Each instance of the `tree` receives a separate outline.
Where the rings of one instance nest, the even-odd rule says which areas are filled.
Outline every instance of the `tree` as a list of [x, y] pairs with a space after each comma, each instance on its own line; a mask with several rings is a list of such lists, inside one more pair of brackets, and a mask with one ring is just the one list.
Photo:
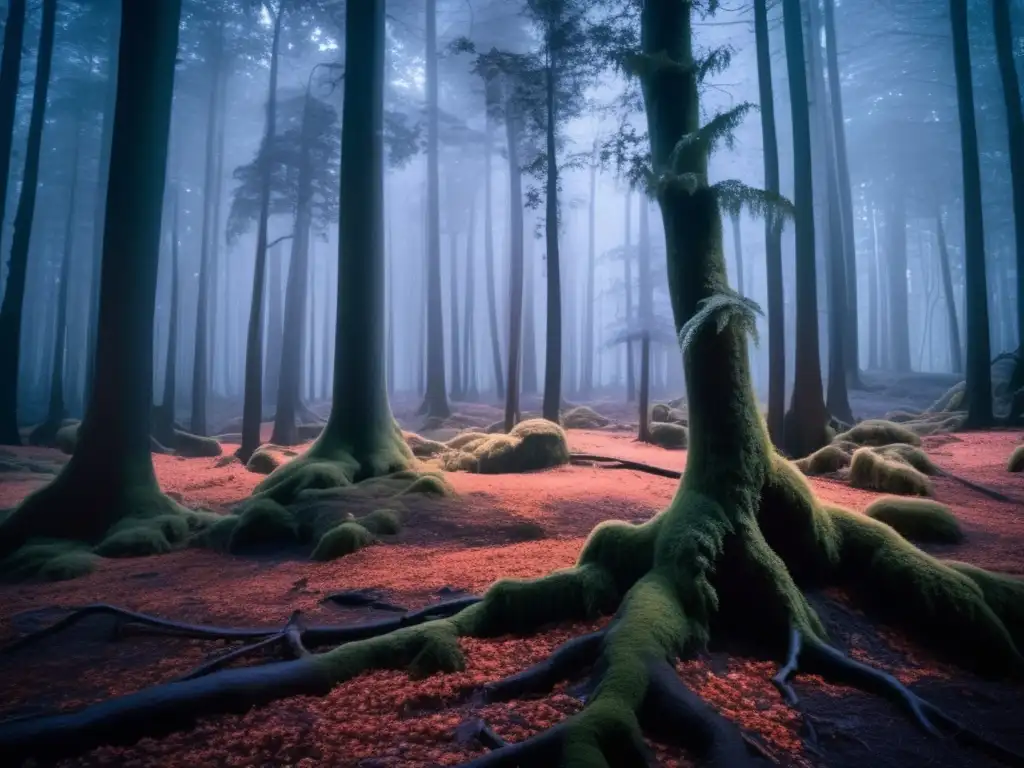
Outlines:
[[1024, 117], [1022, 113], [1020, 88], [1013, 50], [1009, 0], [992, 0], [993, 24], [998, 63], [1006, 113], [1011, 173], [1016, 259], [1016, 288], [1018, 361], [1011, 385], [1013, 391], [1024, 386]]
[[949, 0], [949, 7], [960, 132], [963, 197], [965, 270], [966, 278], [966, 404], [968, 413], [965, 427], [984, 428], [993, 425], [993, 415], [990, 361], [991, 357], [982, 196], [970, 50], [968, 36], [968, 16], [966, 0]]
[[791, 456], [805, 456], [828, 442], [826, 431], [828, 419], [823, 397], [818, 338], [817, 294], [811, 153], [811, 136], [800, 0], [783, 0], [784, 25], [794, 149], [794, 204], [796, 211], [796, 297], [797, 329], [794, 382], [790, 405], [784, 421], [784, 443]]
[[180, 260], [179, 256], [180, 242], [180, 189], [176, 182], [171, 192], [171, 247], [170, 277], [171, 287], [170, 306], [168, 322], [168, 334], [161, 405], [155, 409], [153, 428], [154, 437], [164, 446], [174, 447], [176, 425], [178, 338], [180, 327]]
[[[0, 60], [0, 202], [0, 232], [3, 226], [10, 176], [10, 170], [20, 73], [26, 10], [26, 0], [9, 0], [5, 24], [2, 56]], [[4, 280], [0, 280], [1, 287]]]
[[493, 79], [484, 79], [485, 108], [484, 189], [484, 229], [485, 273], [488, 308], [488, 323], [490, 332], [492, 368], [497, 398], [505, 399], [505, 385], [501, 355], [501, 346], [497, 315], [496, 287], [496, 276], [493, 237], [492, 166], [494, 113], [499, 107]]
[[[35, 536], [97, 543], [116, 525], [120, 531], [169, 515], [187, 515], [186, 511], [160, 492], [154, 473], [150, 451], [150, 412], [152, 400], [153, 332], [161, 216], [181, 0], [169, 0], [158, 4], [125, 3], [122, 14], [117, 91], [107, 197], [96, 358], [96, 379], [72, 457], [54, 481], [31, 495], [0, 525], [0, 553], [8, 553]], [[75, 565], [88, 564], [87, 548]]]
[[[782, 263], [781, 222], [771, 217], [765, 217], [766, 271], [768, 302], [769, 359], [768, 430], [774, 445], [781, 447], [784, 443], [783, 421], [785, 410], [785, 347], [784, 292]], [[766, 190], [771, 193], [779, 193], [779, 167], [771, 67], [771, 57], [766, 0], [754, 0], [755, 31], [765, 183]]]
[[956, 373], [963, 373], [962, 349], [959, 324], [951, 272], [949, 251], [946, 239], [945, 228], [941, 209], [937, 207], [934, 216], [936, 224], [936, 234], [947, 320], [950, 362], [951, 370]]
[[[260, 443], [260, 432], [263, 402], [262, 387], [263, 365], [263, 300], [268, 243], [267, 222], [270, 214], [272, 166], [270, 162], [263, 162], [260, 169], [261, 184], [253, 285], [247, 334], [245, 364], [243, 417], [241, 443], [236, 455], [246, 463]], [[276, 128], [278, 64], [282, 26], [287, 0], [282, 0], [273, 16], [273, 36], [271, 45], [268, 93], [263, 144], [268, 147], [273, 144]]]
[[[20, 358], [22, 319], [31, 235], [37, 196], [40, 154], [50, 78], [56, 21], [57, 0], [44, 0], [32, 105], [25, 156], [25, 166], [14, 224], [8, 273], [0, 306], [0, 444], [21, 445], [21, 439], [18, 427], [18, 380], [20, 368]], [[20, 20], [15, 16], [12, 20], [16, 26]], [[0, 205], [4, 205], [5, 199], [0, 197]]]

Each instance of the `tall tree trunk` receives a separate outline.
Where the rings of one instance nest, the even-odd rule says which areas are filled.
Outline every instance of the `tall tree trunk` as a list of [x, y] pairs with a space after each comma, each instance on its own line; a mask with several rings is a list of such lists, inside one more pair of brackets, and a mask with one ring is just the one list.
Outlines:
[[20, 445], [21, 440], [18, 428], [18, 389], [23, 308], [32, 226], [36, 203], [41, 145], [52, 59], [55, 30], [57, 0], [44, 0], [32, 105], [26, 150], [26, 159], [12, 237], [8, 274], [0, 307], [0, 444]]
[[130, 515], [161, 515], [181, 509], [159, 492], [150, 452], [153, 358], [153, 329], [163, 196], [181, 0], [167, 0], [158, 4], [125, 3], [122, 16], [120, 71], [103, 240], [102, 282], [96, 356], [96, 382], [72, 457], [55, 480], [26, 499], [0, 528], [0, 557], [32, 537], [63, 538], [96, 542], [117, 521]]
[[280, 376], [284, 339], [284, 319], [283, 294], [286, 289], [286, 281], [284, 269], [284, 246], [280, 243], [270, 249], [268, 256], [268, 273], [265, 282], [265, 298], [267, 310], [264, 335], [266, 339], [264, 369], [262, 377], [262, 401], [261, 414], [269, 409], [271, 404], [275, 404], [280, 390]]
[[649, 201], [645, 194], [641, 194], [639, 202], [638, 275], [638, 312], [640, 325], [642, 329], [641, 346], [641, 359], [639, 401], [639, 441], [650, 442], [649, 423], [649, 411], [651, 370], [651, 359], [650, 348], [651, 344], [653, 293], [650, 268]]
[[[272, 162], [264, 162], [261, 171], [261, 194], [252, 292], [246, 342], [242, 436], [237, 456], [246, 463], [261, 442], [260, 433], [263, 411], [263, 298], [265, 290], [265, 281], [271, 190]], [[274, 20], [264, 137], [264, 146], [269, 149], [275, 142], [277, 103], [276, 99], [281, 31], [286, 2], [281, 1]]]
[[881, 309], [879, 299], [879, 256], [876, 211], [873, 205], [869, 205], [869, 219], [871, 238], [871, 244], [869, 284], [869, 369], [878, 370], [881, 366], [879, 345], [879, 325]]
[[289, 264], [282, 331], [275, 416], [271, 442], [280, 445], [294, 445], [300, 442], [296, 420], [300, 408], [304, 363], [303, 355], [308, 337], [304, 331], [307, 317], [307, 298], [309, 292], [310, 237], [313, 197], [313, 161], [311, 153], [312, 136], [311, 93], [307, 86], [304, 103], [297, 189], [297, 200], [291, 256]]
[[946, 309], [950, 360], [953, 373], [963, 373], [962, 351], [955, 295], [952, 280], [950, 259], [941, 209], [937, 207], [935, 212], [937, 244]]
[[903, 373], [911, 371], [909, 329], [907, 271], [906, 218], [905, 199], [902, 190], [895, 186], [891, 190], [886, 225], [889, 238], [888, 259], [888, 325], [885, 327], [891, 350], [891, 370]]
[[[0, 233], [3, 229], [10, 174], [11, 160], [19, 85], [26, 12], [26, 0], [10, 0], [4, 27], [4, 37], [2, 53], [0, 60]], [[4, 285], [6, 272], [5, 265], [0, 265], [0, 289]]]
[[441, 284], [441, 258], [439, 192], [439, 85], [437, 39], [436, 0], [426, 0], [426, 80], [427, 102], [427, 309], [426, 391], [422, 411], [429, 417], [444, 419], [451, 415], [447, 392], [445, 365], [443, 303]]
[[1011, 380], [1011, 392], [1024, 386], [1024, 118], [1022, 114], [1020, 85], [1014, 57], [1014, 45], [1010, 15], [1010, 0], [992, 0], [993, 20], [997, 56], [1007, 120], [1012, 185], [1015, 245], [1016, 291], [1016, 323], [1018, 358], [1016, 368]]
[[325, 264], [325, 275], [324, 284], [325, 288], [323, 320], [321, 338], [321, 353], [322, 357], [320, 391], [322, 399], [327, 399], [329, 395], [331, 386], [331, 376], [332, 366], [328, 364], [332, 357], [332, 347], [331, 330], [333, 317], [337, 310], [334, 299], [336, 295], [329, 287], [338, 284], [332, 273], [330, 261]]
[[[778, 447], [783, 446], [783, 421], [785, 409], [785, 386], [786, 382], [784, 288], [782, 263], [781, 222], [770, 216], [765, 220], [766, 264], [766, 276], [768, 299], [769, 359], [768, 430], [773, 443]], [[779, 167], [771, 69], [771, 57], [766, 0], [754, 0], [754, 8], [762, 139], [766, 191], [779, 194]]]
[[[396, 351], [395, 326], [396, 312], [394, 302], [394, 283], [395, 279], [394, 260], [394, 241], [391, 214], [386, 195], [385, 213], [386, 219], [386, 245], [385, 254], [386, 262], [385, 266], [387, 333], [386, 338], [386, 353], [387, 357], [386, 370], [387, 387], [389, 396], [394, 393], [396, 384], [395, 373]], [[323, 346], [326, 352], [326, 341]]]
[[561, 403], [562, 353], [562, 313], [559, 246], [558, 239], [558, 172], [556, 148], [556, 107], [555, 92], [556, 64], [551, 42], [553, 33], [549, 28], [547, 37], [546, 98], [546, 215], [545, 219], [547, 287], [545, 376], [542, 409], [542, 418], [558, 423]]
[[824, 27], [827, 52], [826, 64], [831, 112], [831, 127], [834, 141], [843, 237], [843, 259], [845, 270], [846, 300], [846, 321], [844, 346], [846, 375], [849, 386], [856, 389], [863, 387], [860, 376], [859, 315], [859, 298], [852, 193], [839, 68], [834, 6], [836, 0], [824, 0]]
[[466, 238], [466, 274], [464, 308], [463, 335], [463, 356], [462, 369], [463, 377], [461, 387], [464, 399], [468, 395], [475, 396], [477, 392], [474, 340], [474, 319], [476, 290], [473, 248], [474, 243], [476, 220], [476, 198], [471, 196]]
[[514, 427], [520, 416], [520, 364], [523, 327], [523, 293], [524, 275], [522, 186], [519, 153], [519, 119], [510, 100], [506, 102], [506, 116], [505, 121], [507, 141], [510, 192], [508, 205], [510, 218], [509, 323], [508, 358], [504, 426], [506, 434]]
[[[120, 41], [117, 26], [117, 16], [121, 14], [120, 4], [113, 4], [116, 9], [112, 19], [108, 38], [105, 100], [102, 121], [93, 220], [98, 223], [105, 220], [110, 159], [112, 150], [113, 129], [118, 77]], [[94, 225], [93, 232], [89, 300], [84, 401], [90, 402], [94, 377], [98, 324], [104, 229]]]
[[[228, 320], [231, 308], [228, 265], [220, 260], [220, 249], [223, 236], [221, 225], [225, 155], [225, 119], [228, 76], [226, 68], [222, 65], [217, 106], [218, 117], [216, 125], [216, 168], [214, 176], [214, 189], [212, 198], [213, 214], [210, 234], [211, 240], [211, 270], [215, 277], [211, 298], [210, 359], [210, 369], [215, 385], [218, 362], [225, 394], [231, 390], [229, 361], [235, 340], [230, 331]], [[218, 313], [222, 317], [218, 323]]]
[[177, 369], [180, 296], [179, 235], [179, 200], [180, 190], [176, 181], [172, 193], [171, 260], [171, 291], [167, 345], [165, 363], [163, 388], [161, 405], [156, 410], [153, 426], [153, 433], [158, 442], [168, 447], [173, 447], [175, 440], [176, 405], [177, 389], [176, 373]]
[[598, 145], [595, 139], [589, 172], [588, 235], [587, 268], [584, 315], [583, 342], [583, 364], [582, 391], [588, 395], [593, 392], [595, 385], [594, 367], [595, 363], [595, 294], [595, 275], [596, 267], [595, 244], [596, 210], [596, 179], [597, 175]]
[[734, 256], [736, 267], [736, 286], [737, 292], [741, 295], [745, 295], [743, 257], [741, 226], [741, 219], [739, 213], [734, 213], [730, 216], [731, 220], [734, 249]]
[[215, 191], [216, 153], [216, 127], [221, 63], [223, 56], [223, 41], [222, 26], [218, 26], [212, 46], [210, 65], [212, 72], [208, 98], [205, 146], [205, 159], [203, 195], [204, 200], [203, 209], [195, 332], [193, 351], [190, 429], [194, 434], [207, 435], [207, 396], [209, 389], [209, 320], [210, 292], [213, 266], [210, 259], [212, 198]]
[[[624, 269], [625, 325], [628, 334], [631, 328], [633, 320], [632, 273], [632, 233], [631, 229], [632, 197], [631, 191], [627, 191], [625, 199], [625, 236], [623, 257]], [[627, 402], [634, 402], [636, 398], [635, 369], [632, 339], [627, 339], [625, 347], [626, 365], [626, 392]]]
[[536, 286], [533, 226], [528, 221], [527, 232], [524, 236], [523, 255], [524, 287], [523, 291], [522, 326], [520, 342], [520, 353], [521, 363], [520, 386], [521, 392], [525, 394], [536, 394], [538, 390], [538, 361], [536, 335]]
[[449, 233], [449, 288], [450, 322], [449, 327], [450, 337], [451, 393], [451, 400], [461, 400], [463, 395], [461, 387], [462, 379], [462, 372], [460, 363], [462, 351], [459, 339], [459, 325], [458, 278], [457, 274], [458, 266], [458, 230], [452, 227]]
[[493, 131], [493, 121], [491, 113], [495, 100], [493, 84], [489, 81], [484, 85], [487, 92], [486, 103], [484, 169], [484, 233], [485, 273], [488, 310], [488, 320], [490, 333], [492, 370], [497, 398], [501, 400], [505, 398], [505, 385], [501, 355], [501, 346], [496, 295], [496, 275], [493, 236], [492, 163]]
[[810, 122], [800, 0], [783, 0], [785, 40], [789, 79], [794, 153], [794, 202], [796, 210], [796, 303], [797, 325], [794, 385], [790, 408], [785, 417], [785, 445], [791, 456], [805, 456], [828, 442], [827, 431], [828, 417], [823, 397], [819, 347], [816, 262]]
[[993, 411], [990, 362], [991, 358], [983, 215], [979, 153], [975, 113], [968, 29], [968, 13], [965, 0], [949, 0], [960, 129], [963, 185], [965, 274], [966, 278], [966, 386], [967, 424], [973, 428], [985, 428], [993, 423]]

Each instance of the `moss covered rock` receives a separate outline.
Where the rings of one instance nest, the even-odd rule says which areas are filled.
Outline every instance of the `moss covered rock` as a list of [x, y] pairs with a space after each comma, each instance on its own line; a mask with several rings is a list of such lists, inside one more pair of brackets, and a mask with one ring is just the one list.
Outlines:
[[855, 451], [851, 459], [849, 481], [853, 487], [893, 494], [912, 496], [931, 496], [933, 492], [932, 484], [926, 475], [901, 459], [891, 455], [887, 456], [870, 447], [862, 447]]
[[184, 457], [207, 457], [212, 458], [220, 456], [223, 451], [220, 443], [214, 438], [201, 436], [180, 430], [174, 430], [174, 449], [177, 454]]
[[964, 534], [958, 521], [948, 506], [932, 500], [895, 497], [883, 497], [873, 502], [865, 511], [865, 514], [890, 526], [907, 539], [928, 543], [960, 543], [964, 538]]
[[358, 522], [351, 521], [339, 524], [322, 535], [311, 556], [314, 561], [327, 561], [336, 559], [355, 552], [376, 543], [376, 539], [370, 531]]
[[561, 418], [562, 426], [568, 429], [596, 429], [604, 427], [610, 424], [610, 420], [595, 411], [591, 408], [586, 406], [577, 406], [564, 413]]
[[0, 561], [0, 574], [5, 580], [18, 581], [40, 580], [45, 581], [61, 581], [80, 577], [92, 572], [101, 560], [86, 544], [64, 540], [33, 540]]
[[229, 535], [228, 548], [231, 552], [241, 552], [255, 548], [293, 544], [298, 542], [298, 526], [292, 514], [284, 507], [271, 499], [263, 497], [256, 497], [243, 504], [237, 523]]
[[913, 445], [920, 445], [920, 437], [904, 425], [889, 421], [878, 419], [864, 420], [845, 432], [837, 435], [835, 439], [851, 442], [861, 446], [883, 446], [895, 443], [903, 443]]
[[416, 433], [410, 432], [403, 432], [402, 435], [414, 456], [421, 458], [430, 458], [439, 455], [445, 451], [445, 444], [437, 441], [426, 438]]
[[850, 443], [832, 443], [821, 448], [808, 456], [793, 462], [805, 475], [812, 476], [831, 474], [850, 466], [853, 451], [845, 447]]
[[1024, 472], [1024, 445], [1017, 446], [1011, 454], [1007, 464], [1007, 471], [1015, 473]]
[[159, 527], [144, 524], [118, 526], [96, 546], [96, 553], [104, 557], [114, 558], [131, 557], [140, 557], [170, 552], [172, 548], [171, 542]]
[[686, 426], [671, 422], [656, 422], [649, 425], [649, 434], [650, 442], [663, 448], [675, 450], [686, 449], [688, 444], [688, 434]]

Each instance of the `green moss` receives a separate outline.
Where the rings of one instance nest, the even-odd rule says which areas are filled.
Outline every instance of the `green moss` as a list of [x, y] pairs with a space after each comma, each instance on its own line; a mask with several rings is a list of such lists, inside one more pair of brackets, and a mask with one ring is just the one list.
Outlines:
[[281, 505], [269, 498], [253, 497], [242, 506], [237, 523], [231, 533], [228, 545], [229, 552], [241, 552], [254, 548], [269, 546], [285, 546], [298, 542], [298, 527], [293, 515]]
[[878, 449], [878, 453], [884, 457], [904, 462], [926, 475], [933, 475], [938, 474], [938, 468], [923, 450], [915, 446], [897, 443]]
[[373, 511], [366, 515], [356, 519], [356, 522], [372, 534], [377, 535], [396, 535], [401, 529], [401, 521], [399, 512], [392, 509], [379, 509]]
[[66, 540], [31, 540], [0, 561], [0, 574], [5, 580], [16, 581], [42, 580], [47, 581], [70, 580], [90, 573], [98, 566], [99, 559], [85, 544]]
[[320, 539], [310, 558], [317, 561], [327, 561], [336, 559], [355, 552], [376, 543], [376, 539], [373, 534], [362, 525], [356, 522], [344, 522], [326, 532]]
[[238, 515], [218, 515], [219, 519], [205, 527], [193, 537], [190, 543], [194, 546], [202, 547], [218, 551], [225, 552], [229, 550], [231, 539], [235, 529], [238, 525], [240, 519]]
[[419, 458], [428, 458], [433, 457], [445, 451], [445, 444], [437, 441], [431, 440], [415, 433], [409, 432], [402, 432], [403, 436], [413, 455]]
[[861, 446], [883, 446], [895, 443], [903, 443], [913, 445], [920, 445], [920, 437], [905, 426], [897, 423], [883, 420], [864, 420], [847, 431], [839, 435], [835, 439], [851, 442]]
[[959, 523], [950, 508], [943, 504], [931, 500], [894, 497], [883, 497], [873, 502], [865, 511], [865, 515], [888, 525], [906, 538], [926, 543], [959, 543], [964, 539], [964, 535]]
[[687, 416], [683, 411], [666, 404], [658, 403], [651, 407], [650, 412], [650, 421], [653, 423], [669, 423], [678, 424], [684, 426], [688, 424]]
[[303, 457], [280, 467], [257, 486], [253, 493], [276, 501], [282, 504], [288, 504], [297, 499], [302, 492], [309, 490], [338, 488], [350, 485], [353, 472], [352, 464], [322, 460], [309, 460]]
[[420, 476], [403, 490], [400, 495], [421, 494], [438, 497], [451, 497], [456, 495], [453, 487], [446, 481], [442, 475], [435, 473], [425, 473]]
[[1007, 466], [1007, 471], [1014, 473], [1024, 472], [1024, 445], [1016, 447], [1012, 453], [1008, 461]]
[[174, 450], [178, 455], [186, 457], [207, 457], [211, 458], [220, 456], [222, 452], [221, 444], [216, 439], [193, 434], [179, 430], [174, 430]]
[[886, 421], [897, 423], [903, 423], [916, 420], [921, 415], [904, 410], [895, 410], [885, 414], [884, 419]]
[[474, 447], [491, 438], [490, 434], [473, 430], [469, 430], [460, 433], [444, 443], [443, 445], [445, 449], [466, 449], [471, 453]]
[[832, 443], [821, 448], [808, 456], [793, 462], [805, 475], [814, 476], [835, 473], [851, 464], [851, 452], [840, 445]]
[[569, 451], [565, 433], [559, 425], [542, 419], [531, 419], [518, 423], [508, 435], [491, 435], [474, 446], [473, 454], [477, 460], [477, 471], [486, 474], [516, 473], [551, 468], [569, 463]]
[[931, 483], [927, 476], [910, 465], [897, 458], [883, 456], [874, 449], [865, 447], [855, 451], [851, 459], [849, 479], [852, 487], [901, 495], [931, 496], [933, 492]]
[[597, 429], [607, 426], [611, 421], [587, 406], [579, 406], [569, 410], [562, 415], [561, 420], [563, 427], [569, 429]]
[[245, 467], [251, 472], [258, 474], [269, 475], [286, 463], [284, 457], [278, 452], [266, 445], [262, 445], [250, 457]]
[[100, 556], [112, 558], [131, 557], [140, 557], [158, 554], [163, 554], [171, 551], [171, 544], [159, 526], [151, 525], [145, 523], [135, 524], [126, 524], [130, 522], [125, 520], [125, 524], [120, 525], [98, 544], [95, 550]]
[[649, 425], [649, 438], [651, 443], [663, 448], [679, 450], [687, 448], [688, 440], [687, 428], [679, 424], [668, 422], [656, 422]]

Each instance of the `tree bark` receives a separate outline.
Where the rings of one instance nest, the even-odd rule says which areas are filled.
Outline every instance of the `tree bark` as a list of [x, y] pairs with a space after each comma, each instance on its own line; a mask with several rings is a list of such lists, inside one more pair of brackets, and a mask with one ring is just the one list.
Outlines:
[[492, 82], [485, 82], [486, 100], [484, 171], [484, 229], [485, 273], [488, 308], [488, 318], [491, 341], [491, 360], [496, 393], [499, 400], [505, 399], [505, 385], [501, 355], [501, 346], [496, 295], [496, 275], [493, 239], [492, 164], [493, 129], [492, 109], [495, 100]]
[[559, 245], [558, 240], [558, 170], [556, 148], [556, 101], [555, 97], [556, 81], [556, 65], [552, 43], [553, 32], [549, 29], [547, 34], [546, 101], [546, 153], [547, 157], [545, 234], [546, 238], [546, 266], [547, 278], [545, 375], [542, 410], [542, 417], [558, 424], [561, 404], [562, 352], [562, 312]]
[[796, 210], [796, 303], [797, 325], [794, 385], [790, 408], [785, 419], [785, 445], [791, 456], [805, 456], [825, 444], [828, 417], [823, 398], [818, 331], [817, 280], [815, 257], [815, 236], [811, 155], [811, 136], [800, 0], [783, 0], [785, 38], [790, 89], [791, 115], [794, 137], [794, 203]]
[[[458, 231], [453, 227], [449, 227], [449, 297], [448, 302], [450, 307], [449, 314], [451, 383], [451, 390], [450, 395], [452, 400], [461, 400], [463, 396], [461, 359], [462, 351], [459, 334], [458, 269]], [[454, 219], [454, 211], [448, 212]]]
[[[768, 300], [769, 360], [768, 430], [773, 443], [778, 447], [783, 446], [783, 422], [785, 410], [785, 390], [786, 380], [785, 347], [784, 286], [782, 262], [781, 222], [766, 216], [765, 225], [766, 259], [766, 276]], [[766, 191], [779, 194], [779, 166], [771, 67], [771, 55], [766, 0], [754, 0], [754, 9], [762, 140]]]
[[[632, 226], [631, 222], [632, 206], [632, 193], [627, 190], [625, 208], [625, 235], [623, 256], [624, 276], [625, 326], [628, 334], [630, 332], [634, 313], [632, 291], [632, 261], [631, 257], [632, 243]], [[636, 402], [636, 392], [634, 350], [632, 340], [627, 339], [625, 347], [626, 371], [626, 394], [627, 402]]]
[[741, 295], [745, 295], [741, 225], [741, 220], [739, 214], [737, 213], [730, 216], [731, 220], [734, 248], [734, 255], [736, 267], [736, 286], [737, 292]]
[[18, 385], [20, 368], [22, 320], [32, 227], [37, 195], [41, 146], [50, 76], [55, 32], [57, 0], [44, 0], [32, 105], [27, 141], [25, 166], [14, 224], [7, 278], [0, 308], [0, 444], [20, 446], [21, 440], [18, 428]]
[[639, 203], [638, 274], [638, 310], [639, 320], [643, 333], [641, 340], [640, 380], [639, 395], [639, 440], [646, 442], [650, 441], [649, 424], [649, 410], [651, 379], [651, 326], [653, 322], [653, 292], [650, 269], [649, 201], [646, 195], [641, 195]]
[[910, 354], [907, 273], [906, 226], [905, 200], [902, 191], [898, 188], [891, 188], [886, 225], [889, 243], [888, 254], [888, 319], [887, 332], [891, 353], [891, 369], [902, 373], [911, 371]]
[[596, 201], [597, 153], [598, 145], [595, 139], [589, 172], [588, 233], [587, 269], [585, 296], [583, 339], [583, 352], [582, 391], [588, 395], [593, 392], [595, 385], [594, 369], [595, 365], [595, 284], [596, 259], [595, 252]]
[[523, 254], [523, 275], [524, 287], [523, 292], [522, 327], [520, 341], [520, 356], [521, 360], [520, 391], [526, 394], [536, 394], [538, 390], [538, 364], [536, 324], [536, 293], [535, 259], [533, 227], [531, 222], [525, 222], [523, 226], [528, 228], [524, 235]]
[[477, 393], [474, 339], [474, 320], [476, 287], [474, 257], [473, 253], [476, 222], [476, 203], [475, 194], [471, 196], [465, 246], [466, 272], [463, 331], [463, 353], [462, 370], [463, 376], [461, 388], [464, 397], [474, 397]]
[[[0, 60], [0, 232], [3, 228], [9, 183], [11, 176], [10, 170], [17, 102], [20, 83], [20, 74], [26, 11], [26, 0], [10, 0], [4, 27], [4, 39], [2, 53]], [[0, 288], [5, 284], [6, 265], [0, 265]]]
[[[265, 342], [265, 356], [263, 372], [261, 419], [263, 412], [268, 411], [270, 406], [276, 402], [280, 389], [281, 361], [284, 341], [283, 334], [284, 321], [283, 294], [286, 289], [286, 280], [284, 268], [285, 257], [283, 243], [268, 247], [268, 261], [264, 292], [267, 311], [264, 333]], [[291, 247], [295, 247], [294, 237]]]
[[871, 257], [870, 263], [869, 288], [869, 368], [876, 371], [881, 367], [879, 335], [879, 324], [881, 312], [879, 297], [879, 256], [876, 211], [873, 205], [870, 205]]
[[[263, 164], [262, 175], [260, 209], [258, 225], [253, 282], [246, 342], [242, 436], [237, 456], [246, 463], [261, 442], [260, 434], [263, 412], [263, 299], [265, 288], [269, 214], [271, 191], [272, 164], [268, 161]], [[263, 141], [268, 150], [273, 145], [276, 129], [276, 99], [281, 31], [285, 8], [285, 0], [281, 0], [274, 20], [265, 126]]]
[[952, 281], [950, 260], [941, 210], [937, 208], [935, 214], [938, 251], [946, 309], [950, 362], [951, 368], [954, 373], [963, 373], [963, 363], [961, 342], [955, 295]]
[[171, 291], [167, 345], [161, 406], [157, 408], [153, 425], [153, 433], [158, 442], [166, 446], [173, 446], [176, 415], [177, 383], [176, 378], [178, 351], [179, 313], [180, 304], [179, 227], [179, 200], [180, 190], [176, 181], [172, 193], [171, 258], [170, 276], [171, 282]]
[[510, 246], [509, 315], [508, 355], [504, 428], [507, 434], [519, 420], [520, 370], [521, 346], [523, 327], [523, 292], [524, 274], [522, 186], [519, 155], [519, 118], [510, 99], [506, 103], [506, 114], [505, 121], [508, 153], [509, 181]]

